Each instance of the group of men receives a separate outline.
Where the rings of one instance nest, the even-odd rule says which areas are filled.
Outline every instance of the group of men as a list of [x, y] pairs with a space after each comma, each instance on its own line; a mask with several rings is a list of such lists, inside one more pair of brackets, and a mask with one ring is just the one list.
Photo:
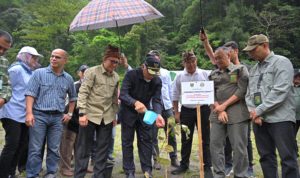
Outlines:
[[[212, 71], [197, 68], [197, 58], [192, 50], [182, 54], [184, 70], [177, 75], [172, 86], [169, 73], [166, 69], [161, 68], [160, 55], [157, 51], [150, 51], [139, 68], [131, 69], [129, 65], [118, 96], [119, 76], [115, 71], [122, 57], [118, 48], [109, 45], [106, 49], [101, 64], [87, 69], [78, 93], [78, 98], [72, 77], [64, 71], [64, 67], [68, 60], [68, 53], [62, 49], [52, 50], [49, 67], [37, 69], [29, 81], [25, 94], [26, 98], [26, 124], [29, 128], [29, 135], [28, 156], [26, 168], [27, 178], [38, 177], [41, 170], [43, 160], [42, 151], [45, 140], [47, 144], [46, 178], [55, 178], [60, 157], [59, 152], [63, 129], [63, 123], [69, 122], [73, 115], [76, 104], [79, 126], [75, 146], [75, 166], [74, 177], [82, 178], [86, 175], [94, 137], [96, 135], [94, 170], [93, 176], [99, 178], [106, 178], [105, 169], [112, 132], [117, 116], [121, 126], [122, 151], [123, 155], [123, 167], [126, 177], [135, 178], [135, 169], [133, 149], [134, 136], [136, 131], [138, 151], [142, 170], [145, 175], [152, 177], [152, 168], [160, 169], [158, 160], [159, 152], [157, 144], [157, 126], [162, 126], [170, 116], [174, 115], [176, 122], [187, 126], [191, 132], [187, 136], [182, 128], [181, 135], [182, 148], [180, 165], [177, 161], [176, 137], [169, 137], [168, 143], [173, 146], [174, 152], [170, 153], [171, 163], [175, 168], [171, 173], [175, 175], [183, 173], [189, 169], [194, 129], [197, 121], [196, 105], [183, 105], [179, 108], [181, 97], [181, 82], [205, 81], [213, 80], [215, 88], [215, 102], [212, 106], [201, 105], [201, 120], [203, 147], [204, 169], [206, 177], [224, 178], [226, 175], [225, 156], [224, 152], [226, 141], [233, 150], [233, 171], [234, 177], [239, 178], [249, 177], [249, 167], [252, 163], [249, 145], [250, 121], [252, 121], [261, 166], [265, 178], [273, 178], [278, 177], [276, 148], [281, 159], [282, 173], [282, 178], [299, 177], [299, 173], [297, 161], [297, 148], [295, 136], [295, 109], [293, 75], [293, 67], [288, 58], [274, 54], [269, 47], [269, 39], [264, 35], [255, 35], [249, 38], [245, 51], [257, 62], [250, 70], [239, 62], [236, 44], [232, 42], [218, 48], [213, 53], [205, 33], [201, 31], [200, 38], [212, 63], [217, 67]], [[1, 106], [9, 101], [10, 93], [6, 72], [7, 62], [3, 59], [1, 70]], [[0, 56], [11, 47], [12, 39], [8, 32], [0, 32]], [[146, 111], [151, 109], [158, 114], [155, 124], [149, 125], [142, 120]], [[68, 106], [65, 113], [65, 104], [68, 95]]]

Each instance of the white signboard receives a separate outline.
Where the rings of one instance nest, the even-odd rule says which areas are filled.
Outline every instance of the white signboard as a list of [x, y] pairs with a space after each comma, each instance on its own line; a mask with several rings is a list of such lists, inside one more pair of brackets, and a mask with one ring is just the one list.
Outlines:
[[195, 82], [183, 82], [181, 83], [182, 97], [182, 104], [213, 104], [214, 102], [214, 85], [213, 81], [197, 81]]

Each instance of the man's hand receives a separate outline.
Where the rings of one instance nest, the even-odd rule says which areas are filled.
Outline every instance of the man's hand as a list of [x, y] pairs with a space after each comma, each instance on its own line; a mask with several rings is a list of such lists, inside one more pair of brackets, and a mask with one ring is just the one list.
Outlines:
[[147, 109], [144, 104], [138, 101], [137, 101], [134, 103], [135, 109], [138, 113], [145, 113]]
[[180, 112], [176, 112], [175, 110], [175, 116], [174, 114], [175, 120], [176, 123], [180, 123]]
[[263, 122], [261, 117], [257, 117], [253, 122], [258, 125], [261, 126], [262, 126], [262, 124]]
[[83, 127], [86, 127], [88, 124], [88, 119], [87, 115], [83, 115], [85, 116], [79, 117], [79, 125]]
[[1, 98], [0, 99], [0, 109], [5, 103], [5, 99]]
[[114, 128], [117, 124], [117, 120], [115, 118], [112, 122]]
[[258, 117], [255, 111], [255, 110], [251, 111], [250, 112], [250, 119], [253, 121]]
[[156, 126], [159, 128], [164, 128], [165, 124], [164, 118], [159, 114], [156, 120]]
[[213, 111], [217, 113], [220, 113], [226, 110], [227, 106], [226, 108], [226, 105], [223, 104], [215, 106], [214, 110]]
[[205, 29], [201, 29], [199, 33], [199, 39], [202, 41], [204, 41], [208, 39], [206, 34], [204, 30]]
[[32, 113], [28, 113], [30, 114], [26, 114], [26, 118], [25, 123], [28, 127], [33, 127], [35, 122], [35, 119]]
[[64, 114], [63, 119], [62, 118], [63, 123], [68, 123], [71, 118], [68, 114]]
[[226, 124], [228, 121], [228, 116], [226, 112], [224, 111], [223, 111], [219, 113], [218, 116], [218, 120], [224, 124]]

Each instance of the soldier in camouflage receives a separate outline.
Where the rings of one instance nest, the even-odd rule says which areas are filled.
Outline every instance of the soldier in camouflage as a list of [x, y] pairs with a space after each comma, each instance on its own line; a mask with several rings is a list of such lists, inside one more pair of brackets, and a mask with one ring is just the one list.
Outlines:
[[10, 99], [11, 95], [11, 88], [9, 82], [8, 73], [7, 75], [7, 70], [9, 63], [7, 59], [3, 57], [3, 56], [7, 50], [11, 47], [12, 42], [12, 38], [10, 34], [8, 32], [1, 30], [0, 31], [0, 107], [1, 107]]

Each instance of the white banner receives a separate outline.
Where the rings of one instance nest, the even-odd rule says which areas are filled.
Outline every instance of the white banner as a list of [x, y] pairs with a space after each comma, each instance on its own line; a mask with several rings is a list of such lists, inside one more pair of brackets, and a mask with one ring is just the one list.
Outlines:
[[213, 104], [214, 102], [214, 85], [213, 81], [198, 81], [194, 82], [182, 82], [181, 84], [182, 94], [181, 92], [182, 100], [182, 104], [202, 104], [200, 105], [207, 104]]

